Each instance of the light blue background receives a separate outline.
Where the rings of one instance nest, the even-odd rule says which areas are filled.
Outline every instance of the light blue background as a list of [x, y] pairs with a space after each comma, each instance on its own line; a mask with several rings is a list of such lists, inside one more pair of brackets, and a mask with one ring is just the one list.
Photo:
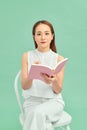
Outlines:
[[53, 24], [55, 30], [56, 36], [56, 43], [58, 51], [58, 52], [64, 56], [69, 58], [69, 60], [66, 67], [64, 83], [63, 94], [66, 104], [65, 109], [71, 114], [73, 119], [71, 125], [71, 130], [86, 130], [87, 128], [87, 100], [86, 102], [87, 96], [87, 1], [85, 0], [49, 0], [14, 0], [1, 0], [0, 3], [0, 130], [21, 130], [21, 126], [19, 122], [18, 116], [20, 111], [17, 103], [16, 98], [14, 91], [14, 79], [18, 70], [20, 69], [21, 65], [21, 61], [22, 53], [29, 50], [34, 48], [34, 46], [31, 31], [32, 33], [32, 27], [35, 22], [42, 19], [45, 19], [49, 21]]

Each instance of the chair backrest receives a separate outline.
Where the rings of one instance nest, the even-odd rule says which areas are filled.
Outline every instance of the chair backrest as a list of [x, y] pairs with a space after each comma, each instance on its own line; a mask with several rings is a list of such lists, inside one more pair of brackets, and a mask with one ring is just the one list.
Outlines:
[[21, 71], [20, 69], [15, 78], [14, 85], [15, 92], [16, 96], [20, 109], [20, 110], [23, 115], [24, 112], [22, 103], [21, 96], [19, 92], [19, 86], [18, 82], [20, 78]]

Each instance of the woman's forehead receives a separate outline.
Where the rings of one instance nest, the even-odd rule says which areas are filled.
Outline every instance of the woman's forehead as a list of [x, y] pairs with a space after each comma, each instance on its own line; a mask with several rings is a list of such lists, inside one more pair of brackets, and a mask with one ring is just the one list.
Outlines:
[[34, 30], [37, 31], [51, 31], [50, 27], [48, 25], [44, 24], [40, 23], [42, 24], [37, 25], [36, 29]]

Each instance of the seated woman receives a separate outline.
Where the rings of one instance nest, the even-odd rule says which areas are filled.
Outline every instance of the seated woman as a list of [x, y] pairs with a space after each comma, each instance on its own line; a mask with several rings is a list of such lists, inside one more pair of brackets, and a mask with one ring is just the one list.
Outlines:
[[35, 47], [35, 49], [24, 53], [22, 59], [22, 71], [21, 78], [23, 91], [24, 101], [23, 108], [24, 106], [25, 120], [23, 130], [53, 130], [53, 128], [52, 123], [58, 121], [61, 117], [64, 107], [64, 101], [61, 94], [62, 89], [63, 85], [64, 71], [64, 66], [61, 71], [57, 74], [55, 74], [51, 77], [50, 77], [44, 73], [42, 74], [41, 75], [43, 79], [43, 81], [35, 79], [34, 80], [32, 79], [29, 80], [28, 76], [30, 68], [33, 63], [46, 65], [50, 67], [54, 67], [58, 62], [64, 59], [63, 56], [59, 55], [57, 52], [55, 42], [55, 35], [54, 30], [52, 24], [45, 20], [41, 20], [43, 21], [39, 21], [34, 24], [32, 31]]

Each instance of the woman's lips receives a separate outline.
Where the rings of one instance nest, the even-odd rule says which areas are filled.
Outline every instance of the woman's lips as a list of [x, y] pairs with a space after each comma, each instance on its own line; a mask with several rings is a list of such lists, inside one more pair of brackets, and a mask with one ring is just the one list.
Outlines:
[[45, 41], [41, 41], [43, 42], [39, 42], [42, 44], [47, 43]]

